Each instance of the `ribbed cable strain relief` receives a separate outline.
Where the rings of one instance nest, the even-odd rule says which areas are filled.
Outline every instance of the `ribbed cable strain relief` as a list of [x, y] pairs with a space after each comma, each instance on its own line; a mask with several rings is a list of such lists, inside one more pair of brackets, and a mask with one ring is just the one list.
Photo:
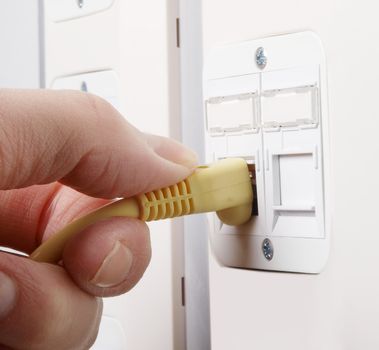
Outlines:
[[140, 208], [140, 219], [144, 221], [152, 221], [181, 216], [190, 214], [194, 212], [193, 202], [193, 198], [188, 180], [184, 180], [175, 185], [150, 192], [137, 196]]

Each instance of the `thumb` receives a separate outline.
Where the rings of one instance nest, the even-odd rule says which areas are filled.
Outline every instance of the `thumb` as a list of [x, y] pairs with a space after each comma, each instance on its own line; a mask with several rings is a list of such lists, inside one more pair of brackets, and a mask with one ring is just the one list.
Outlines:
[[36, 263], [26, 258], [17, 257], [4, 253], [0, 253], [0, 348], [7, 347], [14, 349], [44, 350], [53, 349], [61, 350], [68, 349], [88, 349], [95, 339], [98, 331], [102, 310], [102, 304], [101, 299], [93, 297], [79, 289], [62, 268], [58, 266]]

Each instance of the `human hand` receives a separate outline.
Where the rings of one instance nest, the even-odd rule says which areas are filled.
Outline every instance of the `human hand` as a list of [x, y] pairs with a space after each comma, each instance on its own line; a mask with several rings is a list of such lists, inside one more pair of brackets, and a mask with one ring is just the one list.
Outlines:
[[[71, 91], [24, 90], [0, 90], [0, 246], [5, 246], [29, 253], [48, 237], [74, 219], [106, 203], [114, 197], [127, 197], [176, 183], [189, 175], [196, 165], [196, 158], [194, 154], [175, 141], [157, 136], [143, 134], [125, 121], [116, 110], [103, 100], [93, 95]], [[102, 311], [101, 297], [119, 295], [131, 289], [142, 276], [150, 260], [150, 245], [148, 229], [145, 223], [138, 220], [125, 218], [112, 218], [89, 227], [71, 240], [65, 248], [63, 256], [63, 267], [42, 263], [0, 252], [0, 344], [0, 348], [25, 349], [87, 349], [95, 341]]]

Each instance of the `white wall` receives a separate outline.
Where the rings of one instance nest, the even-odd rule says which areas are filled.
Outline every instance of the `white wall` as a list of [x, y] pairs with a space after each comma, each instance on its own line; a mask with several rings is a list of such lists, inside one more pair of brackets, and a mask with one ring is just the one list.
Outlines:
[[1, 0], [0, 23], [0, 87], [17, 88], [34, 88], [40, 86], [40, 57], [39, 34], [39, 0]]
[[[202, 19], [201, 15], [202, 5], [202, 0], [180, 0], [181, 49], [181, 103], [182, 108], [181, 113], [183, 136], [182, 141], [198, 153], [200, 162], [204, 161], [203, 121], [201, 118], [203, 111], [202, 86]], [[207, 233], [207, 223], [204, 215], [187, 216], [184, 220], [185, 279], [186, 311], [186, 340], [187, 350], [210, 350], [209, 287]]]
[[328, 68], [333, 180], [334, 218], [330, 259], [324, 272], [319, 275], [302, 275], [241, 270], [221, 267], [211, 255], [210, 262], [211, 316], [212, 350], [246, 349], [319, 350], [379, 349], [378, 317], [379, 313], [379, 265], [377, 216], [379, 189], [377, 182], [379, 177], [378, 152], [379, 108], [377, 102], [379, 71], [378, 65], [379, 55], [377, 14], [379, 10], [378, 1], [366, 0], [359, 2], [352, 0], [312, 0], [308, 1], [292, 0], [234, 0], [203, 0], [203, 21], [205, 54], [210, 47], [219, 43], [240, 41], [279, 33], [309, 29], [317, 32], [325, 46]]

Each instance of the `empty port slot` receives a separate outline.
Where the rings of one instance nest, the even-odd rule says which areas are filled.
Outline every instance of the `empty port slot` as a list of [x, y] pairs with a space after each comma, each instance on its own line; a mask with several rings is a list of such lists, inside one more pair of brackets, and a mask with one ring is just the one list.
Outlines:
[[314, 211], [315, 205], [315, 172], [314, 161], [312, 153], [289, 154], [275, 155], [273, 160], [274, 186], [274, 210], [279, 211]]
[[310, 87], [303, 87], [279, 90], [267, 91], [263, 92], [261, 100], [261, 117], [264, 126], [269, 127], [288, 126], [304, 124], [317, 124], [317, 88], [312, 86]]
[[217, 97], [213, 97], [206, 102], [206, 108], [207, 130], [210, 134], [228, 133], [233, 132], [247, 130], [252, 130], [256, 128], [256, 100], [257, 96], [253, 93], [249, 94], [244, 94], [235, 96]]
[[257, 216], [259, 215], [258, 208], [258, 204], [256, 178], [256, 171], [255, 164], [253, 163], [249, 163], [248, 161], [247, 166], [248, 164], [249, 173], [252, 185], [253, 195], [252, 211], [251, 215], [253, 216]]

